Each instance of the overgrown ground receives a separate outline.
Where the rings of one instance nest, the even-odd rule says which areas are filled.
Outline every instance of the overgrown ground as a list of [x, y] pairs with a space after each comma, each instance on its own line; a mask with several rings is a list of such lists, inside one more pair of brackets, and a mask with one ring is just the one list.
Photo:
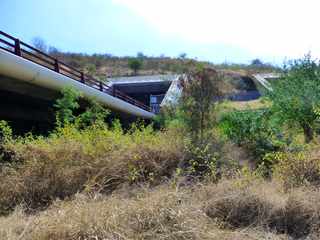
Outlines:
[[28, 134], [24, 136], [12, 136], [12, 131], [6, 122], [0, 121], [1, 154], [0, 165], [0, 239], [16, 240], [21, 239], [31, 240], [154, 239], [320, 239], [320, 160], [319, 145], [320, 121], [318, 79], [318, 66], [308, 58], [293, 67], [289, 75], [281, 80], [284, 84], [275, 89], [268, 98], [246, 104], [225, 102], [219, 103], [213, 98], [222, 94], [218, 84], [222, 79], [218, 71], [198, 66], [188, 74], [188, 81], [183, 83], [184, 89], [181, 102], [176, 107], [164, 109], [157, 120], [157, 128], [136, 123], [129, 129], [122, 129], [119, 122], [115, 120], [109, 125], [102, 122], [108, 113], [93, 100], [84, 113], [77, 113], [79, 95], [71, 89], [65, 91], [62, 99], [57, 100], [57, 122], [55, 130], [45, 137]]
[[313, 239], [319, 239], [319, 191], [308, 188], [303, 188], [288, 192], [284, 192], [274, 183], [250, 179], [250, 185], [245, 177], [234, 180], [224, 180], [217, 184], [198, 184], [191, 187], [177, 187], [172, 184], [164, 184], [151, 190], [147, 188], [141, 188], [134, 190], [130, 190], [126, 187], [109, 196], [76, 194], [71, 201], [57, 201], [46, 210], [33, 215], [27, 215], [21, 208], [17, 208], [11, 215], [0, 219], [1, 239], [110, 239], [266, 239], [295, 239], [307, 236]]
[[8, 139], [4, 145], [0, 176], [1, 180], [0, 185], [0, 239], [24, 239], [28, 240], [63, 239], [287, 239], [308, 237], [318, 239], [320, 232], [320, 194], [318, 188], [320, 181], [320, 170], [318, 146], [315, 142], [299, 155], [284, 152], [277, 155], [278, 162], [274, 166], [274, 174], [272, 178], [265, 178], [257, 171], [252, 171], [237, 164], [240, 160], [239, 150], [246, 151], [228, 142], [220, 143], [224, 146], [218, 149], [222, 163], [218, 178], [212, 178], [209, 174], [206, 178], [188, 177], [180, 173], [180, 162], [190, 158], [183, 138], [184, 134], [181, 130], [173, 127], [160, 131], [155, 131], [151, 127], [135, 126], [125, 133], [116, 122], [114, 126], [96, 125], [80, 130], [72, 124], [58, 129], [48, 137], [35, 137], [30, 135], [22, 138]]

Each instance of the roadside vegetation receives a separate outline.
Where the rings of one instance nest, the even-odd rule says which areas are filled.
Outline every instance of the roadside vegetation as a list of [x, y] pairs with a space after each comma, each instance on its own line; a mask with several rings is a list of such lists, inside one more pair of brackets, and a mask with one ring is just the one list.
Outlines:
[[203, 64], [189, 65], [182, 85], [184, 90], [180, 102], [175, 106], [164, 108], [153, 124], [146, 125], [140, 121], [125, 130], [117, 119], [106, 125], [109, 113], [94, 100], [87, 100], [88, 106], [84, 112], [79, 111], [80, 94], [72, 89], [64, 89], [63, 97], [56, 101], [56, 128], [46, 136], [36, 136], [30, 133], [23, 136], [14, 136], [8, 123], [0, 121], [0, 166], [0, 239], [52, 240], [91, 239], [280, 239], [320, 239], [320, 196], [318, 188], [320, 183], [319, 122], [319, 63], [307, 56], [288, 65], [273, 89], [260, 100], [246, 106], [228, 102], [222, 100], [224, 84], [227, 76]]

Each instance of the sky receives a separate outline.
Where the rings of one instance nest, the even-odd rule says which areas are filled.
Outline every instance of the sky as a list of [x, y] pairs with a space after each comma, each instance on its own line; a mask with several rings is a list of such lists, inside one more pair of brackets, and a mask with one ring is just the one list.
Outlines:
[[31, 43], [33, 38], [40, 37], [49, 45], [63, 51], [89, 53], [107, 53], [119, 56], [134, 56], [139, 52], [152, 56], [166, 55], [174, 57], [187, 52], [187, 56], [217, 63], [249, 63], [252, 59], [257, 58], [269, 63], [280, 64], [285, 60], [300, 57], [309, 52], [315, 57], [320, 57], [320, 33], [319, 29], [320, 17], [319, 11], [320, 5], [320, 0], [0, 0], [0, 29], [25, 41]]

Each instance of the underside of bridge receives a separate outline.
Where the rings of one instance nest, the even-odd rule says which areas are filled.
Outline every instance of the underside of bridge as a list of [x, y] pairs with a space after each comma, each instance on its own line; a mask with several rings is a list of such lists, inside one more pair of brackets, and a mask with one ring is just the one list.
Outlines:
[[128, 83], [114, 84], [114, 86], [113, 87], [120, 91], [125, 93], [133, 98], [138, 100], [148, 106], [150, 106], [150, 96], [163, 95], [167, 92], [171, 84], [171, 81], [165, 81], [161, 82], [152, 82], [132, 83]]
[[[54, 128], [55, 119], [54, 108], [54, 103], [61, 95], [59, 92], [27, 83], [11, 78], [0, 75], [0, 120], [6, 120], [14, 128], [15, 133], [19, 134], [31, 131], [37, 133], [46, 133]], [[120, 119], [121, 123], [125, 126], [129, 125], [132, 122], [137, 119], [136, 117], [123, 113], [112, 111], [109, 120], [116, 118]], [[80, 100], [80, 108], [79, 112], [83, 111], [87, 105], [86, 100]]]
[[[0, 39], [2, 42], [7, 44], [7, 48], [0, 47], [0, 95], [1, 99], [0, 108], [0, 118], [8, 121], [13, 125], [20, 126], [15, 129], [21, 129], [26, 131], [39, 128], [44, 129], [42, 126], [48, 126], [45, 131], [49, 128], [54, 126], [55, 119], [53, 106], [55, 101], [61, 94], [62, 89], [66, 87], [70, 87], [82, 93], [83, 97], [80, 101], [80, 107], [79, 112], [83, 111], [88, 105], [86, 99], [94, 99], [102, 105], [111, 110], [110, 118], [118, 117], [125, 125], [130, 122], [139, 118], [151, 120], [155, 115], [151, 112], [149, 107], [119, 91], [110, 91], [110, 87], [104, 83], [54, 58], [11, 36], [0, 31], [0, 36], [7, 38], [6, 40]], [[7, 40], [13, 41], [14, 44], [7, 42]]]

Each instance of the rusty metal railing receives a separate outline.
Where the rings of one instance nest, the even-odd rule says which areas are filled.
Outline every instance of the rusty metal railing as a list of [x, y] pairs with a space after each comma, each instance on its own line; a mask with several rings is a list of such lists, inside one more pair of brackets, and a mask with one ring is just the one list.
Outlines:
[[133, 105], [143, 109], [147, 111], [151, 112], [151, 108], [120, 91], [110, 87], [103, 82], [98, 80], [93, 77], [88, 75], [81, 71], [53, 57], [48, 54], [43, 52], [28, 44], [0, 30], [0, 48], [11, 53], [45, 67], [51, 70], [68, 77], [72, 79], [104, 93], [120, 99]]

